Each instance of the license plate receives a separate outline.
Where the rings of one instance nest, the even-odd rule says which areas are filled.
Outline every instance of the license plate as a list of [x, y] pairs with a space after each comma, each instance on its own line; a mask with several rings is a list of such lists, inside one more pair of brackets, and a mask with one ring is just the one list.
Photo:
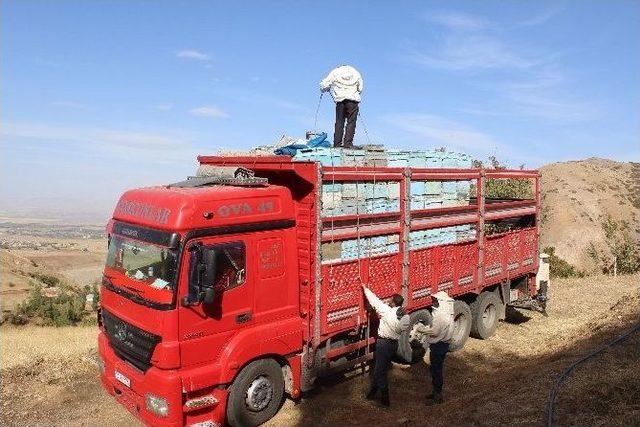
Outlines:
[[130, 383], [131, 385], [130, 379], [121, 373], [117, 371], [115, 371], [115, 376], [116, 380], [117, 380], [126, 386], [130, 388]]

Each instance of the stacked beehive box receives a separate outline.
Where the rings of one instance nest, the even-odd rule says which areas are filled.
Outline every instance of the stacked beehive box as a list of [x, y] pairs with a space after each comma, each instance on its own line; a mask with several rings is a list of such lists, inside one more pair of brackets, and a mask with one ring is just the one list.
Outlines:
[[[324, 166], [441, 168], [471, 168], [471, 159], [468, 155], [441, 150], [408, 151], [404, 150], [385, 150], [380, 146], [369, 146], [362, 150], [356, 150], [333, 148], [324, 148], [301, 150], [293, 157], [294, 161], [318, 161]], [[323, 183], [321, 215], [325, 217], [335, 217], [360, 214], [375, 214], [399, 211], [400, 201], [400, 183], [387, 181], [345, 182]], [[410, 210], [417, 210], [468, 205], [469, 199], [470, 181], [412, 181], [410, 191]], [[370, 237], [323, 244], [322, 250], [323, 260], [351, 260], [364, 257], [394, 253], [399, 250], [399, 235]], [[457, 226], [410, 232], [409, 243], [411, 249], [415, 249], [472, 239], [476, 232], [470, 224]]]

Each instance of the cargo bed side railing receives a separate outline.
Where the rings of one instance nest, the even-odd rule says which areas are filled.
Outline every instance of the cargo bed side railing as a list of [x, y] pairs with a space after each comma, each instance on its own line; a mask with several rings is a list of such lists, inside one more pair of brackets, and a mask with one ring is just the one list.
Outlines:
[[[508, 265], [510, 258], [499, 254], [513, 249], [514, 244], [519, 245], [514, 256], [522, 253], [524, 247], [530, 252], [537, 249], [540, 226], [540, 176], [536, 170], [418, 168], [335, 166], [323, 166], [316, 162], [295, 162], [284, 156], [261, 157], [199, 157], [201, 163], [224, 165], [237, 165], [256, 170], [256, 176], [269, 177], [270, 182], [288, 186], [294, 194], [309, 191], [308, 206], [316, 211], [302, 225], [309, 227], [311, 241], [316, 241], [319, 247], [301, 251], [312, 258], [303, 262], [315, 271], [315, 277], [304, 276], [313, 281], [309, 297], [313, 296], [312, 331], [313, 347], [319, 346], [328, 336], [363, 324], [363, 300], [352, 280], [346, 289], [332, 290], [327, 277], [321, 277], [329, 272], [328, 266], [340, 267], [343, 281], [372, 268], [377, 281], [385, 280], [376, 269], [394, 264], [398, 274], [396, 285], [406, 297], [410, 286], [409, 260], [413, 258], [411, 269], [419, 267], [421, 262], [429, 262], [427, 257], [435, 256], [435, 262], [448, 261], [446, 257], [456, 253], [469, 255], [476, 268], [472, 284], [464, 286], [470, 292], [479, 292], [486, 284], [509, 277]], [[322, 184], [370, 182], [386, 181], [400, 185], [399, 209], [395, 211], [322, 216]], [[322, 262], [321, 247], [323, 243], [344, 241], [352, 239], [396, 234], [400, 236], [398, 253], [372, 256], [356, 260], [335, 260]], [[444, 182], [471, 181], [468, 204], [461, 206], [441, 206], [424, 209], [410, 209], [412, 182]], [[418, 250], [411, 250], [409, 236], [413, 232], [467, 224], [475, 228], [475, 234], [468, 243], [460, 242]], [[491, 198], [487, 191], [487, 180], [533, 180], [532, 198]], [[523, 217], [533, 217], [532, 228], [523, 229], [524, 233], [500, 234], [485, 237], [485, 223], [515, 220]], [[536, 269], [538, 260], [536, 255], [531, 263], [513, 270], [513, 274], [528, 274]], [[496, 275], [494, 271], [484, 272], [488, 261], [496, 262], [508, 269], [503, 275]], [[329, 331], [326, 322], [331, 309], [334, 316], [344, 316], [344, 321], [335, 322]], [[418, 294], [422, 298], [430, 294], [430, 288], [420, 287]], [[349, 304], [336, 304], [336, 296], [341, 301], [349, 300]], [[288, 174], [286, 179], [274, 180], [282, 173]], [[332, 301], [326, 298], [329, 292], [334, 292]], [[340, 308], [355, 305], [354, 310]], [[429, 300], [421, 299], [419, 303], [423, 305]], [[461, 251], [452, 252], [457, 246]], [[342, 353], [334, 350], [331, 355]], [[386, 286], [384, 292], [392, 292]]]

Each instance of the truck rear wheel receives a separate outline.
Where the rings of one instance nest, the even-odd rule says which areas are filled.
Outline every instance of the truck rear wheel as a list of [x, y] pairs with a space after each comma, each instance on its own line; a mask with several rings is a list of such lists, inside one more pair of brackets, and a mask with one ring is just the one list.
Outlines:
[[470, 306], [472, 317], [471, 336], [481, 339], [487, 339], [493, 335], [497, 329], [501, 302], [498, 296], [493, 292], [485, 291], [480, 294]]
[[469, 337], [471, 327], [472, 319], [470, 308], [464, 301], [456, 300], [454, 303], [454, 331], [453, 336], [450, 342], [450, 346], [449, 351], [452, 352], [459, 350], [464, 346]]
[[404, 364], [414, 364], [420, 362], [425, 356], [428, 346], [426, 348], [420, 341], [410, 338], [414, 335], [411, 332], [414, 327], [419, 323], [426, 325], [430, 325], [432, 321], [431, 313], [427, 310], [419, 310], [410, 314], [410, 325], [409, 329], [403, 332], [399, 338], [398, 343], [398, 349], [396, 353], [396, 362]]
[[282, 403], [284, 392], [284, 380], [281, 366], [274, 359], [261, 359], [250, 363], [239, 373], [229, 390], [228, 402], [226, 411], [228, 423], [233, 426], [240, 427], [258, 426], [266, 422], [276, 414]]

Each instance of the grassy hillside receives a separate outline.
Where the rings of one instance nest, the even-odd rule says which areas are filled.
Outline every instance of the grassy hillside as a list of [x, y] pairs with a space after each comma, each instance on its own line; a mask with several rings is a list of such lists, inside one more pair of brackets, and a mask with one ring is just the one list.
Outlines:
[[592, 270], [593, 262], [588, 254], [588, 248], [592, 243], [602, 251], [607, 251], [605, 233], [601, 224], [609, 217], [624, 228], [636, 241], [640, 240], [640, 163], [620, 162], [596, 158], [586, 160], [555, 163], [541, 167], [542, 181], [543, 207], [541, 247], [554, 246], [558, 255], [579, 269], [587, 271]]

